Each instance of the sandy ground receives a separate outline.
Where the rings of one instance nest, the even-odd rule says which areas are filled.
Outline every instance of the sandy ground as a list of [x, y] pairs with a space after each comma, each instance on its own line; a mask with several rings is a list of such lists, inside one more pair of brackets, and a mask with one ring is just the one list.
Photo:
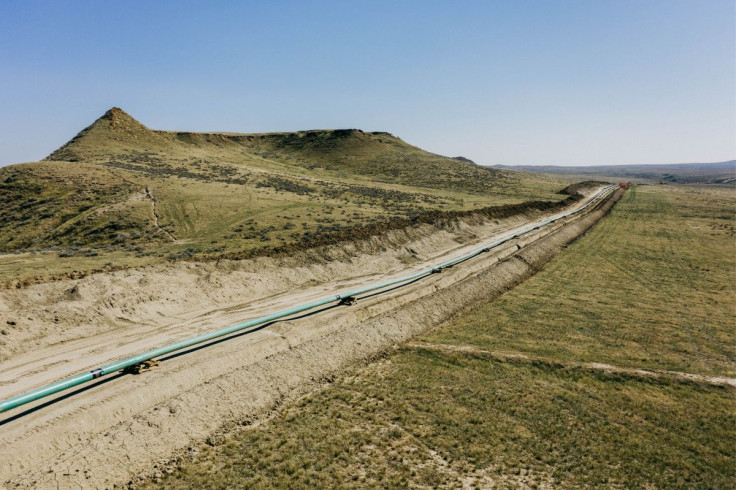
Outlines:
[[[183, 452], [191, 451], [204, 441], [216, 443], [215, 433], [251, 423], [284, 402], [316, 389], [347, 366], [364, 360], [447, 320], [478, 301], [486, 301], [526, 277], [605, 214], [612, 200], [583, 217], [559, 222], [498, 250], [416, 283], [380, 295], [361, 298], [356, 305], [329, 308], [318, 313], [286, 321], [191, 352], [162, 359], [160, 367], [140, 375], [110, 375], [87, 387], [0, 415], [0, 480], [6, 487], [111, 487], [162, 471]], [[0, 292], [0, 317], [16, 323], [3, 339], [0, 367], [0, 398], [5, 398], [154, 347], [357, 286], [402, 275], [455, 256], [547, 216], [535, 215], [497, 221], [467, 220], [440, 229], [426, 225], [389, 233], [368, 241], [310, 251], [288, 259], [262, 259], [201, 264], [178, 263], [112, 273]]]

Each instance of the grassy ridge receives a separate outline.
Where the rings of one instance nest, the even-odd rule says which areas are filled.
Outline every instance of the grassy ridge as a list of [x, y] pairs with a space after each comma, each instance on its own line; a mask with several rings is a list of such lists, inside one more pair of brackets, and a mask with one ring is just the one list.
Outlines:
[[534, 200], [561, 201], [565, 196], [557, 193], [568, 181], [491, 169], [426, 152], [386, 133], [368, 133], [358, 130], [332, 130], [248, 135], [232, 134], [176, 133], [149, 129], [119, 109], [111, 110], [42, 162], [0, 168], [0, 253], [14, 253], [0, 257], [0, 285], [11, 279], [19, 283], [41, 271], [48, 275], [78, 273], [108, 265], [126, 267], [170, 259], [217, 254], [248, 254], [254, 250], [296, 244], [330, 233], [341, 233], [359, 226], [377, 226], [399, 219], [408, 219], [429, 211], [462, 211]]
[[[580, 368], [573, 361], [599, 361], [634, 367], [680, 369], [702, 374], [729, 374], [734, 364], [732, 311], [736, 305], [733, 280], [733, 194], [719, 189], [640, 187], [620, 201], [610, 216], [556, 258], [536, 276], [493, 302], [481, 307], [378, 362], [335, 381], [331, 386], [281, 411], [277, 418], [207, 446], [193, 461], [180, 461], [178, 470], [149, 486], [171, 488], [220, 488], [407, 487], [474, 486], [704, 488], [729, 488], [736, 466], [731, 453], [736, 439], [733, 391], [722, 386]], [[548, 362], [429, 347], [434, 342], [521, 354], [546, 354]]]

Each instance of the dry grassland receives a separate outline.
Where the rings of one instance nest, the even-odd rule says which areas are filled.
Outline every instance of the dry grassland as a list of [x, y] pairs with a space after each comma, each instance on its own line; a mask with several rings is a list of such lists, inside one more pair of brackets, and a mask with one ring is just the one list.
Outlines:
[[[561, 487], [730, 488], [736, 468], [732, 454], [736, 439], [733, 388], [723, 383], [643, 375], [634, 368], [734, 377], [734, 363], [734, 196], [732, 190], [701, 187], [649, 187], [631, 189], [606, 219], [521, 286], [373, 364], [338, 379], [326, 389], [284, 409], [272, 420], [213, 443], [190, 461], [182, 461], [178, 470], [150, 486], [183, 488], [458, 487]], [[613, 364], [621, 370], [588, 366], [589, 362]]]

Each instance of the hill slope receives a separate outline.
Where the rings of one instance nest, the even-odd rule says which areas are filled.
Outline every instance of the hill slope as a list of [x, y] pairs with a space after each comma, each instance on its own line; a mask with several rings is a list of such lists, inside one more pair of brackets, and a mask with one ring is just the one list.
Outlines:
[[118, 108], [113, 108], [41, 162], [10, 166], [0, 169], [0, 252], [16, 252], [12, 259], [0, 257], [0, 276], [32, 274], [35, 268], [48, 273], [50, 259], [76, 257], [66, 263], [55, 261], [53, 270], [91, 269], [103, 264], [122, 267], [169, 258], [232, 253], [290, 244], [359, 227], [378, 226], [431, 211], [457, 211], [540, 199], [558, 201], [565, 197], [556, 193], [570, 181], [482, 167], [469, 161], [444, 157], [416, 148], [387, 133], [370, 133], [355, 129], [254, 134], [178, 132], [151, 130]]
[[285, 133], [244, 134], [228, 133], [201, 133], [158, 131], [149, 129], [120, 109], [114, 107], [45, 160], [97, 163], [112, 162], [160, 163], [164, 160], [174, 160], [181, 164], [196, 164], [198, 159], [215, 156], [230, 163], [260, 166], [259, 160], [274, 160], [293, 167], [295, 171], [321, 169], [337, 177], [368, 176], [377, 181], [421, 187], [481, 193], [497, 191], [500, 185], [516, 183], [520, 177], [508, 172], [479, 166], [465, 159], [460, 160], [436, 155], [410, 145], [389, 133], [381, 132], [368, 133], [358, 129], [314, 130]]

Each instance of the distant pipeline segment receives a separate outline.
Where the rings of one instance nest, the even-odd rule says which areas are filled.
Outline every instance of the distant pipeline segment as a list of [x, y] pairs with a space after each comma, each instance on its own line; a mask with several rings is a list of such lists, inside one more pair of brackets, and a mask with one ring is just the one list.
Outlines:
[[464, 262], [498, 247], [503, 244], [539, 229], [561, 219], [581, 213], [611, 194], [618, 186], [610, 185], [601, 189], [592, 200], [575, 210], [558, 214], [541, 222], [533, 224], [516, 232], [511, 236], [504, 237], [470, 252], [415, 273], [324, 298], [280, 311], [197, 336], [186, 339], [73, 376], [51, 384], [4, 400], [0, 404], [0, 413], [7, 411], [79, 385], [85, 384], [104, 376], [120, 371], [133, 372], [140, 371], [137, 367], [149, 365], [151, 361], [158, 357], [270, 322], [332, 303], [351, 305], [356, 301], [356, 297], [362, 294], [417, 280]]

